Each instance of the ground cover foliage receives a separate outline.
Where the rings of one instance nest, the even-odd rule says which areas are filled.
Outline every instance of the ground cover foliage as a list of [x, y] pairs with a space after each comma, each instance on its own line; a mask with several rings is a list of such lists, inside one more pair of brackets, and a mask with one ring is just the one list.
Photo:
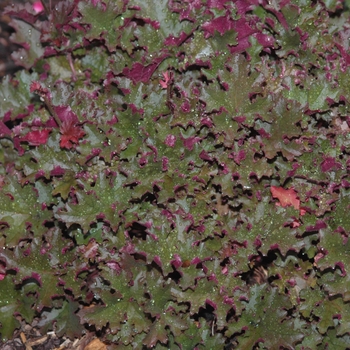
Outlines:
[[45, 12], [35, 13], [30, 4], [9, 6], [6, 11], [12, 18], [13, 40], [20, 48], [11, 58], [24, 69], [3, 78], [0, 88], [0, 163], [0, 230], [0, 316], [2, 341], [11, 338], [21, 319], [30, 324], [35, 319], [42, 334], [53, 329], [59, 335], [79, 337], [87, 331], [94, 332], [113, 348], [124, 349], [345, 349], [350, 342], [350, 301], [349, 194], [350, 58], [349, 49], [350, 23], [347, 2], [329, 0], [324, 2], [303, 0], [279, 1], [73, 0], [52, 3], [45, 0]]

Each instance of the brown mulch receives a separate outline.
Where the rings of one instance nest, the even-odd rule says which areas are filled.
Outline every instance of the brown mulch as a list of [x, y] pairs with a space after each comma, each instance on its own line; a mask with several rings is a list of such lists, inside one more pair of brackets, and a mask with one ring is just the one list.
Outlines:
[[30, 325], [19, 318], [18, 319], [21, 323], [21, 327], [15, 331], [12, 338], [2, 344], [0, 341], [0, 349], [3, 350], [106, 350], [111, 348], [109, 347], [97, 338], [93, 332], [87, 332], [82, 337], [72, 340], [65, 336], [58, 336], [53, 330], [43, 335], [36, 327], [36, 325], [39, 320], [35, 319]]

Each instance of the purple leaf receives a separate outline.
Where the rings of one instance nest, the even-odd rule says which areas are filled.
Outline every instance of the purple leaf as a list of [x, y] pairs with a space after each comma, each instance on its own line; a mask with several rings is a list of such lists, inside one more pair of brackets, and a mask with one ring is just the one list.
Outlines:
[[158, 67], [161, 63], [167, 56], [168, 55], [164, 55], [160, 57], [155, 59], [154, 58], [154, 62], [146, 66], [145, 66], [138, 62], [134, 63], [133, 64], [131, 69], [127, 67], [123, 69], [123, 75], [132, 80], [134, 84], [141, 82], [145, 83], [149, 82], [153, 74]]

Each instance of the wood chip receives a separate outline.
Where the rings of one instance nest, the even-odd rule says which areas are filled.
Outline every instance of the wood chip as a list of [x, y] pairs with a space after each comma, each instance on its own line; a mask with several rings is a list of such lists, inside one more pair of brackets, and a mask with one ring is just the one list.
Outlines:
[[20, 334], [20, 339], [21, 337], [22, 342], [25, 346], [26, 350], [33, 350], [30, 344], [31, 343], [28, 343], [25, 335], [22, 331]]
[[46, 336], [44, 336], [37, 339], [33, 340], [32, 340], [28, 342], [31, 346], [34, 346], [39, 345], [47, 341], [48, 337]]
[[72, 343], [70, 340], [71, 339], [66, 339], [58, 348], [52, 349], [55, 350], [63, 350], [69, 347]]
[[84, 350], [107, 350], [107, 346], [102, 342], [98, 339], [93, 339], [85, 348]]

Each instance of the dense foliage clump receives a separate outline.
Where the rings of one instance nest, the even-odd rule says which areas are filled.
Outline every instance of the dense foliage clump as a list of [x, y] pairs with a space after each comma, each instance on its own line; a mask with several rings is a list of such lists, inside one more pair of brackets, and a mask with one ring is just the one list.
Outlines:
[[78, 338], [86, 331], [95, 332], [105, 343], [119, 349], [326, 349], [345, 349], [350, 343], [350, 301], [349, 196], [350, 94], [349, 11], [345, 1], [285, 1], [68, 0], [52, 3], [45, 0], [45, 11], [36, 13], [29, 4], [6, 7], [15, 31], [11, 40], [21, 48], [11, 56], [23, 69], [3, 79], [0, 86], [0, 247], [0, 317], [2, 341], [10, 338], [20, 322], [35, 323], [43, 334], [52, 329], [59, 335]]

